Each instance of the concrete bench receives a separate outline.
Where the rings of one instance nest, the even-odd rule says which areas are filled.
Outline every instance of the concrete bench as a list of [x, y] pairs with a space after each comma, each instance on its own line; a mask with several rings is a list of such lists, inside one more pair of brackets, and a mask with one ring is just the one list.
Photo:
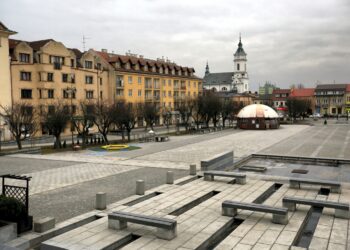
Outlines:
[[295, 211], [296, 209], [296, 204], [308, 205], [316, 207], [321, 207], [334, 208], [335, 210], [335, 217], [348, 219], [350, 218], [349, 207], [349, 203], [341, 203], [329, 201], [320, 200], [308, 199], [296, 197], [284, 197], [282, 201], [284, 207], [288, 208], [289, 211]]
[[37, 220], [35, 220], [33, 224], [34, 224], [34, 231], [40, 233], [42, 233], [54, 228], [55, 226], [55, 218], [51, 217], [44, 217], [46, 218], [41, 218]]
[[207, 181], [212, 181], [214, 180], [214, 176], [231, 177], [236, 179], [236, 183], [239, 184], [244, 185], [246, 182], [246, 175], [241, 173], [230, 172], [220, 171], [206, 171], [202, 174], [204, 174], [204, 180]]
[[158, 142], [164, 142], [169, 140], [169, 137], [167, 136], [157, 136], [155, 138], [157, 143]]
[[215, 155], [212, 157], [201, 161], [201, 170], [204, 171], [220, 169], [224, 169], [228, 167], [232, 167], [233, 165], [233, 159], [234, 155], [233, 151], [228, 151], [226, 152], [225, 152]]
[[174, 220], [165, 218], [161, 218], [152, 216], [148, 216], [137, 214], [125, 212], [114, 212], [108, 215], [108, 227], [111, 229], [123, 229], [127, 228], [127, 222], [135, 223], [144, 225], [149, 226], [156, 227], [157, 229], [156, 236], [161, 239], [170, 240], [176, 237], [177, 233], [177, 222]]
[[305, 179], [303, 178], [290, 178], [289, 180], [291, 189], [292, 188], [300, 188], [300, 184], [318, 185], [325, 186], [329, 186], [332, 193], [341, 193], [341, 184], [340, 182], [324, 180]]
[[285, 225], [288, 224], [288, 209], [286, 208], [280, 208], [259, 204], [251, 203], [247, 203], [232, 201], [224, 201], [222, 204], [222, 215], [225, 216], [233, 216], [237, 215], [237, 209], [238, 209], [261, 212], [267, 213], [271, 213], [272, 215], [272, 222], [277, 224], [281, 224]]

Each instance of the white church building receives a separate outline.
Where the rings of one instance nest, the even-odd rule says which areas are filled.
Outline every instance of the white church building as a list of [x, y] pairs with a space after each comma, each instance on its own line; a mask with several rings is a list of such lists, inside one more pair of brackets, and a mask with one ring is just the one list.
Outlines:
[[219, 91], [228, 91], [238, 93], [244, 93], [249, 91], [249, 79], [247, 71], [247, 55], [243, 49], [243, 45], [241, 41], [241, 37], [240, 37], [237, 50], [234, 54], [234, 68], [233, 72], [210, 73], [208, 64], [207, 62], [205, 73], [203, 80], [203, 88], [208, 90]]

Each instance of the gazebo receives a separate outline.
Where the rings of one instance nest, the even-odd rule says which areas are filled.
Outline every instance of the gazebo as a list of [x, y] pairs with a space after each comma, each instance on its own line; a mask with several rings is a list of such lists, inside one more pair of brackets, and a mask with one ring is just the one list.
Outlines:
[[239, 128], [244, 129], [275, 129], [279, 128], [279, 117], [275, 110], [268, 106], [261, 104], [251, 104], [241, 109], [237, 116], [237, 124]]

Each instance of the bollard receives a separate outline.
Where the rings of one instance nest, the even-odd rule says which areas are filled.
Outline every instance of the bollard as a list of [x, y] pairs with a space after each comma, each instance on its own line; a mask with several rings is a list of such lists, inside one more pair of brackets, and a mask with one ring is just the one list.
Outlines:
[[190, 175], [196, 175], [196, 164], [191, 164], [190, 167]]
[[166, 184], [174, 184], [174, 173], [171, 171], [167, 171], [166, 176]]
[[144, 180], [137, 180], [136, 183], [136, 194], [139, 195], [144, 195], [145, 191], [145, 185]]
[[100, 192], [96, 194], [96, 209], [98, 210], [102, 210], [106, 209], [106, 193], [102, 192]]

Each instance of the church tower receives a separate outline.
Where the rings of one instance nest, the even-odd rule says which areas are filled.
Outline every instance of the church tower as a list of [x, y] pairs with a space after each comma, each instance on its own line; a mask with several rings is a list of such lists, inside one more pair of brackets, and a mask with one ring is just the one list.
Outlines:
[[234, 71], [232, 79], [233, 89], [239, 93], [243, 93], [249, 91], [249, 80], [247, 70], [247, 55], [243, 49], [243, 45], [241, 41], [241, 35], [239, 39], [238, 47], [234, 55]]
[[208, 62], [206, 64], [205, 72], [205, 76], [209, 75], [210, 74]]

